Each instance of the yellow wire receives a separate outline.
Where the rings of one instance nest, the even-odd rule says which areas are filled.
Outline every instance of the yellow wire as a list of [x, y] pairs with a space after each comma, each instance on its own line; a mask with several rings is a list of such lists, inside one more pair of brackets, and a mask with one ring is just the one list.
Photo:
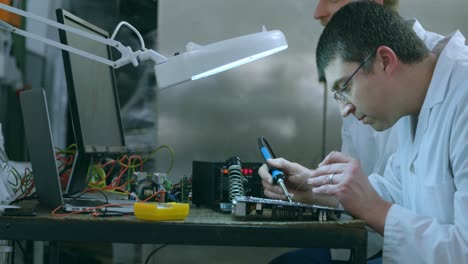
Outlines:
[[54, 148], [57, 150], [57, 154], [76, 154], [76, 150], [77, 146], [76, 144], [72, 144], [65, 150], [61, 149], [57, 147]]
[[166, 173], [169, 174], [172, 169], [175, 159], [175, 153], [173, 149], [170, 146], [166, 145], [162, 145], [158, 147], [153, 151], [145, 158], [144, 157], [143, 162], [146, 162], [151, 156], [155, 154], [160, 150], [164, 148], [168, 149], [171, 154], [171, 161], [168, 169]]
[[88, 182], [88, 186], [92, 188], [102, 188], [106, 186], [105, 180], [106, 176], [106, 174], [103, 168], [102, 168], [98, 165], [93, 165], [91, 169], [90, 175], [90, 179]]

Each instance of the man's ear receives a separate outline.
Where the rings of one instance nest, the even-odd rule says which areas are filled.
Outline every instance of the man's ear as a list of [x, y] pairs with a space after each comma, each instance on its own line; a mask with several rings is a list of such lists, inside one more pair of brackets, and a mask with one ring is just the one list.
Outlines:
[[379, 4], [383, 5], [383, 2], [385, 1], [381, 0], [375, 0], [373, 1]]
[[375, 60], [379, 62], [379, 67], [381, 67], [381, 70], [385, 72], [385, 74], [389, 74], [392, 75], [397, 68], [398, 64], [398, 59], [396, 55], [392, 49], [386, 46], [380, 46], [377, 50], [376, 54], [377, 58], [377, 60]]

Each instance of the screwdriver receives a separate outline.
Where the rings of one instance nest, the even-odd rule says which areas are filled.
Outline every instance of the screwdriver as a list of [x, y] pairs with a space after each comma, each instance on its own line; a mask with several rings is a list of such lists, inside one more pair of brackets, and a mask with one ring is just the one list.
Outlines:
[[[272, 176], [273, 183], [279, 185], [288, 201], [292, 203], [291, 195], [288, 191], [284, 183], [284, 179], [285, 177], [284, 172], [276, 168], [272, 168], [268, 167], [269, 171]], [[266, 162], [267, 159], [276, 158], [270, 146], [267, 141], [264, 137], [259, 137], [258, 140], [258, 144], [262, 155]]]

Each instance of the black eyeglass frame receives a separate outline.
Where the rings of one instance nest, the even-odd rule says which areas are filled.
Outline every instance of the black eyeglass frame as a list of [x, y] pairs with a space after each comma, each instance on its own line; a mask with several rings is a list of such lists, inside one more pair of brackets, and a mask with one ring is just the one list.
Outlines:
[[366, 57], [356, 69], [344, 83], [339, 89], [332, 89], [332, 92], [334, 92], [333, 97], [336, 101], [341, 102], [343, 102], [345, 104], [349, 103], [349, 101], [348, 97], [343, 94], [347, 88], [347, 87], [352, 79], [355, 75], [365, 64], [374, 54], [376, 51], [375, 49], [373, 52]]

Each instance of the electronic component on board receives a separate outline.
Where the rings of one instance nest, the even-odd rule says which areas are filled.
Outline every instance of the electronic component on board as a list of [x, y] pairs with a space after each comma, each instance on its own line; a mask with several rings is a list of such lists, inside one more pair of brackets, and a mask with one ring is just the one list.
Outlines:
[[244, 177], [242, 173], [242, 163], [239, 157], [231, 157], [226, 161], [228, 173], [228, 178], [229, 200], [232, 200], [234, 197], [239, 196], [244, 196], [245, 194], [244, 189], [244, 185], [248, 183], [246, 179]]
[[156, 193], [165, 189], [164, 183], [167, 182], [167, 178], [165, 174], [161, 173], [136, 172], [134, 172], [132, 176], [131, 190], [137, 195], [138, 199], [142, 200], [146, 200], [151, 197], [152, 197], [150, 201], [154, 201], [165, 202], [165, 196], [164, 192], [158, 195], [154, 196]]
[[279, 200], [270, 199], [247, 196], [238, 196], [233, 199], [232, 214], [237, 217], [242, 217], [254, 219], [269, 220], [309, 220], [320, 221], [335, 220], [339, 219], [343, 211], [342, 209], [323, 206], [306, 204], [295, 202], [290, 202]]
[[258, 174], [258, 170], [263, 164], [259, 162], [240, 162], [241, 166], [240, 171], [234, 167], [227, 161], [221, 162], [199, 161], [193, 161], [192, 182], [192, 203], [198, 206], [205, 206], [211, 208], [216, 211], [227, 213], [231, 213], [231, 207], [232, 199], [230, 199], [230, 191], [234, 191], [233, 186], [228, 179], [234, 175], [238, 176], [242, 175], [243, 191], [243, 195], [248, 196], [262, 197], [263, 193], [261, 178]]

